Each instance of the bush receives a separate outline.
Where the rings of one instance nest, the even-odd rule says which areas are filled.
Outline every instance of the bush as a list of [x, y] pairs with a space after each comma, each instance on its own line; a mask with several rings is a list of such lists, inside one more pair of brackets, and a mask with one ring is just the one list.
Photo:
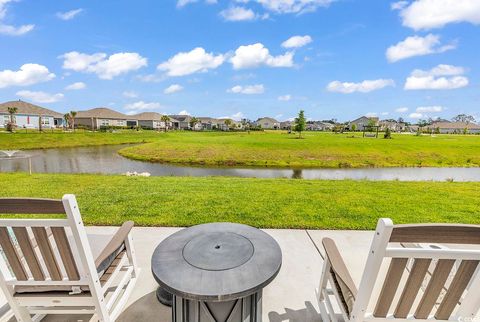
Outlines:
[[384, 139], [389, 139], [393, 138], [391, 136], [391, 132], [390, 128], [387, 127], [384, 135]]
[[13, 122], [8, 122], [6, 126], [6, 130], [10, 132], [13, 132], [15, 130], [16, 126]]

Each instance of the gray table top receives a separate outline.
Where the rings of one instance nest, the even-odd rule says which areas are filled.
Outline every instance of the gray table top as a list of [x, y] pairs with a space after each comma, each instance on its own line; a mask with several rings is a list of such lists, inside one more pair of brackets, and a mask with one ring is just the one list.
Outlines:
[[151, 260], [152, 273], [159, 285], [171, 293], [184, 298], [203, 301], [226, 301], [250, 295], [265, 287], [275, 278], [279, 271], [282, 263], [282, 255], [279, 245], [270, 235], [258, 229], [245, 225], [230, 223], [213, 223], [190, 227], [173, 234], [160, 243], [155, 250]]

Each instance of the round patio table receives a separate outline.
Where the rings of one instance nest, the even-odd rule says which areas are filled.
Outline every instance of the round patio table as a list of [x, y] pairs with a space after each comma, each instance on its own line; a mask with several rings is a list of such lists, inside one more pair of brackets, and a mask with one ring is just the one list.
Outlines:
[[262, 321], [262, 289], [266, 286], [275, 278], [279, 271], [282, 263], [282, 255], [279, 245], [270, 235], [258, 229], [245, 225], [230, 223], [214, 223], [199, 225], [184, 229], [168, 237], [158, 245], [153, 254], [151, 264], [153, 276], [162, 290], [172, 294], [172, 321], [219, 322], [237, 322], [250, 321], [255, 322]]

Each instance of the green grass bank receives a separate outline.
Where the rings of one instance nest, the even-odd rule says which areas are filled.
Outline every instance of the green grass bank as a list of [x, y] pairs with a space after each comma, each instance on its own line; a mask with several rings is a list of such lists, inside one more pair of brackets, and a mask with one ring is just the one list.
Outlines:
[[159, 138], [160, 133], [152, 131], [136, 131], [132, 130], [120, 131], [116, 133], [94, 132], [79, 130], [74, 133], [57, 131], [53, 132], [48, 131], [41, 133], [37, 131], [30, 130], [27, 133], [20, 131], [16, 133], [9, 133], [5, 131], [0, 131], [0, 149], [6, 150], [21, 149], [39, 149], [56, 148], [71, 147], [90, 146], [120, 144], [153, 142]]
[[473, 167], [480, 166], [480, 135], [452, 135], [418, 136], [403, 134], [393, 135], [393, 139], [362, 138], [361, 133], [349, 134], [340, 134], [312, 132], [304, 132], [305, 139], [297, 139], [295, 135], [275, 131], [273, 132], [229, 133], [167, 133], [154, 142], [122, 149], [119, 154], [132, 159], [155, 162], [218, 166], [294, 167], [311, 168], [348, 168], [371, 167]]
[[232, 221], [264, 228], [359, 229], [374, 229], [378, 217], [390, 217], [397, 223], [434, 222], [480, 224], [480, 183], [439, 182], [357, 181], [318, 181], [283, 179], [228, 178], [224, 177], [208, 178], [180, 177], [137, 177], [90, 175], [38, 174], [30, 176], [24, 173], [2, 174], [0, 176], [0, 197], [37, 197], [60, 198], [65, 193], [76, 193], [84, 220], [88, 225], [118, 225], [126, 220], [134, 220], [138, 226], [186, 226], [215, 221]]

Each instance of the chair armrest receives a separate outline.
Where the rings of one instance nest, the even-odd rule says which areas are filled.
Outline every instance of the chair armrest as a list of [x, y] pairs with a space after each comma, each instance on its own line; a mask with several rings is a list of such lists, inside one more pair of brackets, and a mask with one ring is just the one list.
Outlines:
[[343, 259], [334, 241], [330, 238], [325, 238], [321, 241], [325, 250], [327, 259], [330, 263], [331, 267], [335, 274], [337, 278], [341, 280], [350, 291], [355, 298], [357, 294], [357, 288]]
[[97, 269], [103, 264], [103, 262], [110, 259], [112, 254], [114, 254], [119, 248], [123, 246], [125, 241], [134, 225], [134, 221], [126, 221], [122, 225], [112, 237], [108, 244], [104, 248], [97, 257], [95, 261], [95, 265]]

